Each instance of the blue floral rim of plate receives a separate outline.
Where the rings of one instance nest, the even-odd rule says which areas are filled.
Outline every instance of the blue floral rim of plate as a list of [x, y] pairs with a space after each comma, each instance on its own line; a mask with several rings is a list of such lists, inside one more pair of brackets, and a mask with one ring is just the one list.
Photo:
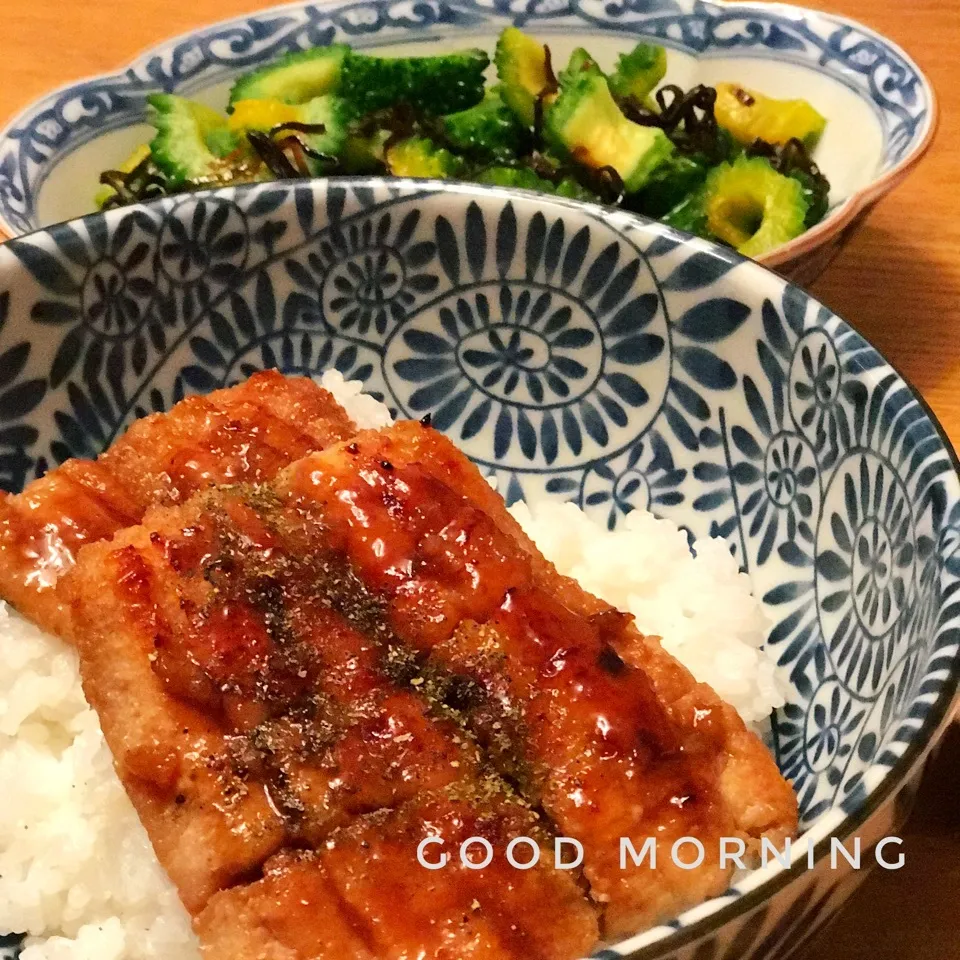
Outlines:
[[[861, 335], [796, 287], [731, 252], [624, 213], [517, 191], [414, 181], [372, 179], [264, 185], [190, 195], [85, 218], [0, 245], [0, 487], [14, 489], [71, 455], [93, 456], [134, 418], [172, 405], [187, 394], [229, 385], [266, 366], [313, 376], [332, 366], [408, 418], [427, 414], [477, 462], [495, 474], [508, 500], [547, 494], [574, 502], [612, 528], [639, 506], [673, 519], [693, 535], [725, 537], [775, 623], [768, 640], [792, 692], [773, 720], [773, 748], [798, 792], [803, 826], [823, 857], [831, 836], [847, 837], [896, 792], [945, 722], [960, 680], [960, 491], [957, 457], [925, 404]], [[740, 882], [710, 904], [604, 952], [602, 957], [658, 957], [759, 906], [803, 869], [773, 866]]]
[[0, 132], [0, 226], [15, 236], [38, 228], [36, 201], [49, 171], [62, 157], [106, 131], [143, 121], [146, 95], [159, 89], [185, 94], [295, 49], [344, 41], [360, 47], [450, 37], [465, 29], [499, 30], [512, 22], [541, 32], [616, 33], [651, 37], [668, 46], [698, 56], [768, 56], [805, 65], [845, 84], [874, 106], [883, 128], [884, 151], [879, 180], [860, 193], [878, 194], [880, 181], [895, 176], [920, 154], [932, 133], [936, 112], [932, 89], [914, 62], [894, 43], [846, 18], [780, 4], [714, 3], [697, 0], [425, 0], [364, 0], [350, 3], [289, 5], [215, 24], [160, 45], [123, 70], [70, 84], [31, 106]]

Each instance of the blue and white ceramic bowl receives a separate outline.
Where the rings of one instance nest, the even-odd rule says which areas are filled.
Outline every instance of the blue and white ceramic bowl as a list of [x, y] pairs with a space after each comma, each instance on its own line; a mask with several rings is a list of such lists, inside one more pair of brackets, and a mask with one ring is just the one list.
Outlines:
[[922, 402], [863, 337], [792, 284], [730, 252], [630, 216], [526, 193], [409, 181], [367, 180], [268, 185], [193, 195], [62, 224], [0, 246], [0, 485], [13, 490], [66, 457], [95, 455], [137, 416], [167, 408], [186, 394], [229, 385], [266, 366], [311, 376], [333, 366], [384, 400], [401, 417], [431, 416], [472, 458], [497, 475], [509, 499], [547, 495], [576, 502], [610, 527], [641, 505], [678, 521], [694, 535], [726, 538], [774, 622], [769, 641], [791, 694], [772, 720], [773, 750], [801, 800], [802, 828], [815, 846], [815, 867], [770, 865], [677, 920], [605, 949], [598, 957], [781, 958], [827, 920], [863, 874], [829, 867], [829, 837], [860, 838], [866, 862], [873, 843], [902, 824], [925, 759], [948, 721], [960, 671], [960, 485], [954, 453]]
[[342, 41], [360, 48], [403, 54], [474, 45], [492, 51], [498, 32], [513, 22], [550, 42], [555, 62], [562, 63], [576, 46], [586, 45], [605, 67], [644, 36], [669, 48], [669, 81], [684, 87], [730, 79], [781, 97], [809, 98], [830, 121], [815, 157], [832, 183], [831, 210], [821, 225], [760, 259], [800, 282], [808, 282], [824, 268], [872, 206], [902, 179], [930, 145], [936, 126], [936, 102], [930, 84], [904, 50], [867, 28], [838, 16], [779, 4], [698, 0], [493, 0], [340, 0], [334, 3], [287, 5], [213, 25], [159, 45], [123, 70], [71, 84], [25, 109], [0, 135], [0, 228], [13, 236], [91, 212], [99, 172], [117, 165], [152, 134], [144, 123], [146, 95], [160, 89], [197, 98], [222, 109], [233, 77], [291, 50]]

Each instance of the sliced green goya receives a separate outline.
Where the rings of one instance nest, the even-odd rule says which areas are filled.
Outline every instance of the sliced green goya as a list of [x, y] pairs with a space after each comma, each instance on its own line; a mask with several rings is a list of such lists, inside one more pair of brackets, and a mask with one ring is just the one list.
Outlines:
[[466, 110], [443, 117], [443, 123], [447, 139], [454, 148], [480, 160], [506, 160], [518, 157], [528, 136], [525, 127], [503, 100], [498, 86], [487, 91], [484, 100], [479, 104]]
[[[242, 137], [253, 131], [273, 134], [276, 139], [283, 139], [285, 124], [303, 124], [322, 127], [323, 131], [311, 132], [291, 128], [289, 133], [313, 150], [327, 157], [338, 158], [343, 151], [348, 134], [350, 112], [343, 100], [336, 95], [326, 94], [302, 104], [285, 104], [277, 100], [243, 100], [236, 103], [229, 119], [230, 129]], [[322, 164], [309, 157], [308, 163], [315, 173], [323, 173]]]
[[570, 85], [583, 71], [595, 71], [600, 72], [600, 68], [590, 53], [584, 48], [574, 48], [566, 65], [559, 73], [558, 80], [561, 86]]
[[535, 171], [525, 167], [493, 166], [478, 173], [473, 179], [482, 184], [512, 188], [521, 188], [578, 200], [597, 201], [598, 197], [571, 177], [565, 177], [557, 183], [539, 176]]
[[180, 187], [188, 183], [219, 181], [226, 175], [225, 162], [209, 145], [208, 138], [220, 136], [227, 129], [226, 119], [214, 110], [202, 104], [169, 94], [152, 94], [147, 97], [149, 108], [149, 121], [157, 131], [150, 145], [151, 158], [173, 188]]
[[676, 228], [706, 239], [716, 239], [711, 233], [708, 226], [705, 205], [705, 191], [702, 187], [686, 196], [665, 214], [660, 217], [663, 222]]
[[703, 161], [697, 158], [676, 153], [663, 162], [651, 175], [642, 189], [631, 198], [630, 208], [647, 216], [658, 218], [664, 215], [701, 186], [706, 178], [708, 167]]
[[242, 141], [235, 132], [227, 127], [218, 127], [208, 132], [205, 141], [208, 147], [217, 158], [225, 158], [242, 146]]
[[717, 95], [715, 114], [718, 124], [731, 133], [740, 144], [749, 145], [758, 139], [774, 145], [782, 145], [795, 138], [810, 149], [817, 144], [826, 125], [826, 120], [810, 103], [803, 99], [783, 100], [772, 98], [733, 83], [717, 83], [716, 87]]
[[488, 55], [480, 49], [469, 49], [445, 55], [402, 58], [376, 57], [351, 52], [343, 60], [339, 92], [358, 117], [402, 102], [427, 114], [440, 115], [458, 112], [478, 104], [484, 97], [484, 72], [489, 63]]
[[654, 90], [664, 77], [667, 69], [666, 51], [663, 47], [646, 43], [639, 43], [631, 52], [620, 55], [615, 69], [608, 80], [611, 91], [616, 98], [632, 97], [643, 102]]
[[605, 77], [595, 64], [585, 63], [579, 72], [566, 70], [562, 79], [559, 95], [547, 112], [545, 120], [545, 135], [549, 145], [561, 155], [591, 168], [611, 167], [620, 175], [627, 193], [633, 193], [643, 187], [657, 168], [674, 153], [673, 145], [662, 129], [635, 124], [625, 117], [612, 97]]
[[340, 159], [344, 172], [350, 174], [371, 174], [384, 172], [386, 145], [392, 135], [389, 129], [378, 129], [371, 132], [350, 131], [344, 144]]
[[500, 34], [494, 55], [494, 59], [499, 79], [502, 99], [524, 125], [529, 128], [533, 126], [536, 100], [548, 87], [550, 80], [548, 70], [546, 47], [516, 27], [508, 27]]
[[231, 107], [239, 101], [274, 99], [289, 104], [301, 104], [321, 95], [334, 91], [339, 86], [341, 65], [350, 48], [342, 43], [329, 46], [293, 52], [267, 65], [240, 77], [231, 90], [229, 100]]
[[392, 175], [400, 177], [432, 178], [443, 179], [458, 176], [462, 169], [462, 160], [444, 148], [440, 147], [425, 137], [411, 137], [400, 141], [388, 148], [385, 153], [385, 160], [389, 171]]
[[747, 256], [758, 257], [804, 233], [808, 204], [801, 185], [796, 179], [778, 173], [766, 159], [742, 157], [732, 163], [724, 163], [713, 169], [708, 176], [704, 188], [703, 207], [709, 232]]

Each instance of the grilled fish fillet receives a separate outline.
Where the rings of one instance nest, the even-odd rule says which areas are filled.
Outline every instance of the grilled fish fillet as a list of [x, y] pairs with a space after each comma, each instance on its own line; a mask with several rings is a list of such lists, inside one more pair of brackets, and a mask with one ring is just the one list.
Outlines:
[[[342, 960], [441, 958], [445, 960], [559, 960], [585, 956], [597, 938], [596, 922], [588, 903], [572, 881], [549, 866], [517, 871], [503, 859], [502, 850], [513, 836], [530, 834], [530, 821], [514, 809], [486, 801], [479, 803], [439, 796], [359, 819], [351, 826], [336, 832], [320, 851], [285, 851], [268, 861], [261, 880], [217, 893], [195, 922], [207, 960], [235, 960], [239, 957]], [[501, 854], [484, 870], [467, 869], [456, 857], [457, 845], [471, 837], [485, 837]], [[428, 872], [415, 861], [417, 844], [426, 836], [441, 837], [452, 856], [448, 866]]]
[[[180, 509], [151, 511], [144, 524], [82, 551], [70, 585], [84, 684], [144, 825], [214, 957], [236, 948], [235, 930], [242, 924], [262, 957], [347, 956], [354, 935], [371, 956], [576, 956], [596, 932], [570, 876], [555, 870], [532, 871], [505, 928], [525, 930], [531, 947], [517, 948], [487, 914], [507, 908], [490, 872], [425, 871], [416, 861], [417, 839], [446, 822], [456, 840], [462, 823], [482, 817], [491, 836], [552, 834], [577, 838], [585, 849], [583, 876], [604, 935], [617, 936], [663, 919], [724, 889], [730, 871], [718, 862], [719, 837], [740, 836], [750, 847], [766, 836], [777, 843], [796, 830], [797, 801], [768, 753], [733, 711], [622, 615], [558, 574], [520, 530], [476, 468], [437, 432], [408, 422], [315, 452], [280, 472], [272, 483], [202, 494]], [[274, 907], [307, 873], [318, 904], [339, 896], [345, 924], [342, 943], [310, 952], [289, 912]], [[388, 906], [400, 901], [434, 919], [429, 931], [452, 928], [467, 885], [486, 912], [446, 954], [440, 940], [419, 942]], [[619, 866], [622, 837], [658, 840], [657, 866]], [[670, 861], [673, 840], [695, 836], [706, 848], [702, 867], [683, 871]]]
[[342, 957], [533, 958], [568, 960], [587, 951], [599, 936], [596, 916], [571, 874], [553, 870], [546, 845], [541, 866], [519, 873], [503, 863], [481, 873], [457, 866], [431, 873], [417, 863], [417, 846], [427, 835], [443, 836], [452, 850], [470, 836], [485, 836], [501, 849], [515, 836], [530, 836], [549, 844], [538, 815], [490, 765], [475, 739], [442, 702], [420, 693], [424, 683], [408, 653], [386, 641], [379, 609], [338, 558], [293, 551], [265, 519], [278, 505], [267, 487], [246, 487], [201, 494], [182, 507], [153, 510], [140, 525], [84, 549], [70, 578], [85, 691], [99, 713], [118, 771], [163, 864], [193, 915], [206, 950], [213, 956]]
[[[764, 746], [706, 684], [700, 684], [652, 638], [642, 637], [628, 617], [586, 593], [576, 582], [559, 576], [509, 515], [502, 500], [463, 454], [440, 433], [406, 422], [305, 458], [280, 475], [274, 487], [289, 514], [288, 536], [300, 551], [336, 550], [382, 605], [397, 642], [425, 658], [425, 669], [469, 678], [474, 687], [464, 722], [493, 761], [550, 820], [559, 834], [578, 838], [585, 846], [585, 875], [594, 901], [602, 906], [605, 934], [615, 937], [671, 916], [726, 888], [731, 868], [719, 865], [719, 838], [740, 836], [751, 849], [765, 836], [777, 844], [797, 831], [797, 799]], [[619, 867], [621, 837], [658, 839], [658, 869]], [[688, 835], [702, 840], [707, 856], [696, 871], [677, 867], [670, 856], [672, 842]]]
[[185, 399], [167, 413], [150, 415], [136, 422], [95, 461], [71, 460], [31, 483], [17, 496], [0, 492], [0, 596], [45, 630], [67, 637], [70, 624], [57, 585], [60, 577], [71, 569], [80, 546], [108, 538], [122, 528], [139, 522], [149, 506], [182, 502], [194, 492], [216, 483], [266, 480], [299, 457], [350, 436], [356, 428], [330, 394], [306, 378], [286, 378], [274, 370], [255, 374], [239, 386]]

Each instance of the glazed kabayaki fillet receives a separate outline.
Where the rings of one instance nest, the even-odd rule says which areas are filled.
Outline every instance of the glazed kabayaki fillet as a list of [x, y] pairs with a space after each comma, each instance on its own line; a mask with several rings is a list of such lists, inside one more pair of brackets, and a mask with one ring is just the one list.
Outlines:
[[[796, 799], [767, 751], [730, 708], [621, 614], [556, 573], [521, 531], [477, 469], [439, 432], [402, 422], [309, 454], [264, 483], [237, 484], [201, 493], [182, 506], [149, 511], [142, 524], [82, 550], [67, 584], [86, 695], [97, 711], [120, 774], [164, 866], [193, 914], [207, 953], [224, 958], [249, 941], [258, 957], [577, 957], [594, 943], [668, 918], [726, 887], [730, 871], [718, 865], [719, 837], [740, 837], [752, 848], [765, 836], [778, 844], [797, 829]], [[523, 873], [505, 864], [501, 850], [515, 836], [533, 836], [546, 852], [537, 867]], [[620, 838], [658, 837], [658, 867], [620, 868]], [[456, 846], [470, 835], [487, 837], [500, 854], [486, 871], [456, 864]], [[684, 835], [697, 837], [707, 852], [702, 867], [682, 871], [669, 859], [670, 844]], [[576, 838], [585, 850], [581, 871], [555, 871], [550, 846], [555, 836]], [[444, 838], [451, 866], [429, 872], [417, 862], [417, 845], [428, 835]]]
[[182, 502], [195, 492], [216, 483], [257, 482], [272, 478], [278, 470], [309, 452], [350, 436], [355, 430], [347, 415], [328, 392], [306, 378], [287, 378], [274, 371], [259, 372], [238, 386], [184, 399], [168, 412], [140, 418], [96, 460], [71, 459], [30, 484], [18, 495], [0, 493], [0, 599], [6, 600], [42, 628], [68, 638], [69, 628], [57, 583], [70, 570], [81, 546], [114, 536], [117, 531], [140, 521], [148, 507]]

